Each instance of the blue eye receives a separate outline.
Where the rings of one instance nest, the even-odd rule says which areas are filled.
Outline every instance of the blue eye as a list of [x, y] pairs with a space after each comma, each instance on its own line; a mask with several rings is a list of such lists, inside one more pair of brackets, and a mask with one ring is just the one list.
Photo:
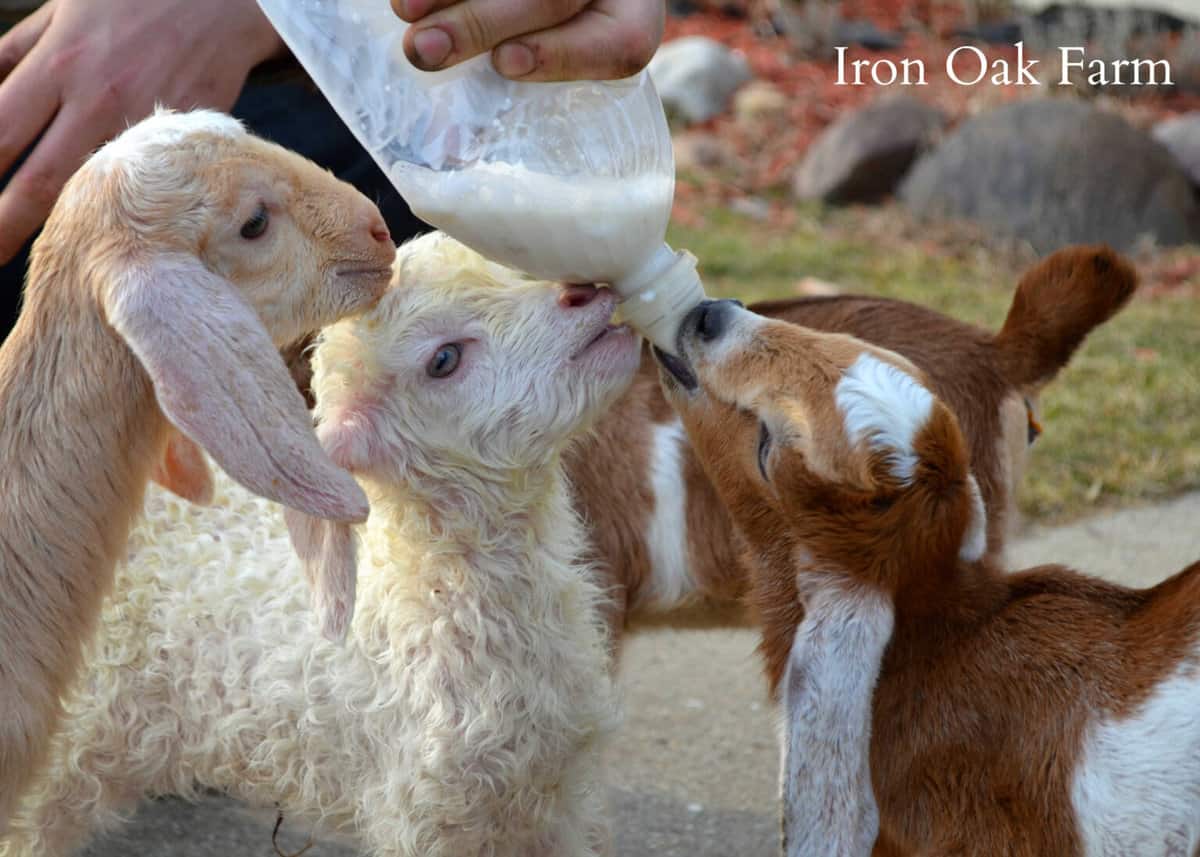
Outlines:
[[427, 374], [433, 378], [445, 378], [452, 374], [458, 367], [461, 359], [462, 349], [461, 345], [457, 343], [449, 343], [439, 348], [427, 365]]

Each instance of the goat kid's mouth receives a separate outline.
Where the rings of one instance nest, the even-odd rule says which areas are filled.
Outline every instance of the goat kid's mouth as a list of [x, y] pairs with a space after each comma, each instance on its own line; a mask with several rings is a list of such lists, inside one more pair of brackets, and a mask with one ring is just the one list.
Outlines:
[[391, 266], [351, 264], [335, 268], [334, 275], [340, 281], [348, 282], [369, 292], [372, 304], [378, 300], [385, 292], [390, 284], [393, 272]]
[[572, 355], [571, 360], [577, 360], [595, 348], [603, 345], [613, 340], [615, 336], [626, 336], [632, 333], [628, 325], [605, 322], [593, 336], [577, 351]]
[[699, 387], [698, 379], [689, 362], [684, 357], [673, 355], [661, 350], [657, 346], [653, 346], [652, 351], [656, 360], [672, 380], [689, 393], [695, 392]]
[[686, 349], [689, 329], [694, 328], [696, 318], [702, 311], [707, 301], [692, 308], [680, 323], [675, 344], [675, 354], [669, 353], [653, 345], [652, 352], [659, 365], [667, 372], [667, 377], [675, 381], [678, 386], [689, 393], [694, 393], [699, 387], [698, 377], [688, 358]]
[[569, 360], [573, 362], [585, 358], [590, 358], [595, 354], [612, 349], [620, 349], [624, 345], [630, 345], [635, 339], [631, 330], [627, 325], [613, 323], [612, 318], [616, 303], [614, 294], [606, 288], [601, 288], [589, 305], [574, 311], [590, 313], [590, 322], [582, 331], [582, 344], [572, 352]]

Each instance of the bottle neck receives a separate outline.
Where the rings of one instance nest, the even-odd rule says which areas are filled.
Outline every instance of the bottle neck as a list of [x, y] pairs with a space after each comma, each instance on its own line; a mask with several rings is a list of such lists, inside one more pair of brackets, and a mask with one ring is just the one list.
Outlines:
[[674, 354], [676, 350], [678, 330], [685, 315], [705, 298], [704, 288], [696, 269], [697, 258], [686, 251], [674, 251], [664, 243], [642, 266], [612, 285], [621, 298], [619, 306], [621, 317], [653, 344], [662, 350]]

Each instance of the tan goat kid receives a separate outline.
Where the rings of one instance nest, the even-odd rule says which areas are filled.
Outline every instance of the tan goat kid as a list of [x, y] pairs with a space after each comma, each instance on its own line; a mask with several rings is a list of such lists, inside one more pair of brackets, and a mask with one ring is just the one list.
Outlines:
[[394, 248], [378, 209], [357, 191], [297, 155], [252, 137], [228, 116], [202, 111], [183, 114], [158, 112], [98, 151], [66, 185], [32, 253], [22, 315], [0, 353], [0, 831], [41, 756], [60, 713], [59, 697], [75, 673], [153, 469], [166, 460], [166, 476], [177, 486], [188, 483], [189, 459], [164, 455], [170, 421], [209, 451], [230, 475], [263, 496], [331, 520], [363, 520], [367, 500], [352, 478], [325, 458], [313, 434], [310, 417], [278, 354], [277, 347], [376, 301], [387, 285]]

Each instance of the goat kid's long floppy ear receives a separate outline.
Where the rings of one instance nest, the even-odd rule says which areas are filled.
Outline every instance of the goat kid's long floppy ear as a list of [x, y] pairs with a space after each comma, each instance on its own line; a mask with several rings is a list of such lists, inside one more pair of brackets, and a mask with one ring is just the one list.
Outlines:
[[293, 548], [300, 559], [309, 583], [312, 602], [322, 634], [329, 639], [336, 642], [343, 640], [347, 634], [353, 614], [356, 590], [356, 554], [353, 531], [349, 524], [319, 519], [285, 508], [285, 518]]
[[163, 455], [151, 475], [153, 481], [184, 499], [198, 505], [208, 505], [212, 502], [214, 491], [212, 476], [199, 445], [172, 427]]
[[306, 406], [261, 321], [231, 283], [207, 270], [194, 256], [160, 256], [113, 281], [103, 298], [108, 320], [139, 359], [152, 380], [160, 407], [170, 421], [207, 451], [230, 476], [259, 495], [319, 518], [347, 521], [364, 521], [368, 512], [367, 498], [350, 474], [332, 464], [318, 444]]
[[[285, 508], [285, 518], [293, 548], [300, 560], [310, 585], [312, 601], [323, 635], [336, 642], [346, 637], [354, 611], [357, 566], [354, 537], [349, 524], [325, 521]], [[352, 472], [368, 470], [386, 460], [375, 414], [370, 406], [361, 404], [326, 416], [316, 432], [322, 447], [336, 464]]]

